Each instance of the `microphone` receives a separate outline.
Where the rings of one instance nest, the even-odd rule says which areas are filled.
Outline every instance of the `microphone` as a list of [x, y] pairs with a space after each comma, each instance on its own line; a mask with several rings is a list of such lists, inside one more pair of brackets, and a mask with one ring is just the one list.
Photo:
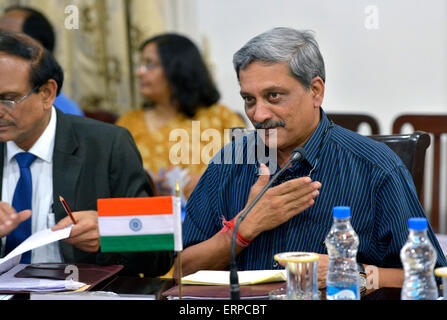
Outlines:
[[284, 171], [288, 168], [291, 163], [298, 163], [302, 161], [306, 158], [306, 152], [301, 146], [293, 150], [290, 158], [284, 167], [279, 170], [269, 181], [267, 184], [239, 217], [235, 223], [231, 241], [230, 262], [230, 295], [232, 300], [240, 300], [240, 290], [237, 272], [237, 268], [235, 256], [235, 249], [236, 237], [237, 233], [240, 223], [244, 220], [246, 216], [263, 195]]

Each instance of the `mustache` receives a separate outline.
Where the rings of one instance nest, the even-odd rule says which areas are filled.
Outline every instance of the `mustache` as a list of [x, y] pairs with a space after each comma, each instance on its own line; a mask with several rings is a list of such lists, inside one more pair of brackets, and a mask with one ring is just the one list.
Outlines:
[[14, 126], [16, 125], [15, 122], [7, 120], [1, 120], [0, 118], [0, 126]]
[[267, 120], [263, 122], [254, 122], [253, 126], [254, 124], [255, 129], [273, 129], [278, 127], [282, 127], [285, 128], [285, 122], [281, 121], [277, 121]]

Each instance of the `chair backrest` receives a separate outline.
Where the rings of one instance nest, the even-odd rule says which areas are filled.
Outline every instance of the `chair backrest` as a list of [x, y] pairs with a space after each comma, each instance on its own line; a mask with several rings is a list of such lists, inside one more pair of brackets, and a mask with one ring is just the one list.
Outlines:
[[115, 124], [119, 117], [116, 113], [109, 111], [103, 110], [99, 110], [97, 111], [84, 111], [85, 115], [86, 116], [93, 119], [113, 124]]
[[327, 113], [327, 116], [331, 119], [337, 124], [352, 131], [357, 132], [359, 128], [362, 123], [366, 123], [370, 126], [372, 135], [376, 135], [380, 134], [380, 131], [378, 121], [372, 116], [365, 114], [358, 114], [350, 113], [352, 114], [344, 113]]
[[439, 232], [440, 201], [440, 173], [441, 141], [441, 134], [447, 134], [447, 115], [437, 114], [428, 115], [412, 114], [406, 114], [398, 117], [394, 120], [392, 129], [393, 133], [400, 133], [402, 128], [406, 124], [411, 124], [415, 130], [421, 130], [433, 135], [434, 139], [433, 148], [433, 164], [432, 187], [432, 197], [430, 215], [430, 222], [435, 232]]
[[401, 158], [402, 162], [406, 165], [412, 176], [420, 202], [423, 203], [423, 190], [425, 159], [426, 151], [430, 144], [430, 136], [426, 132], [420, 131], [415, 131], [414, 133], [408, 134], [384, 135], [371, 135], [369, 137], [377, 141], [385, 143], [391, 149]]

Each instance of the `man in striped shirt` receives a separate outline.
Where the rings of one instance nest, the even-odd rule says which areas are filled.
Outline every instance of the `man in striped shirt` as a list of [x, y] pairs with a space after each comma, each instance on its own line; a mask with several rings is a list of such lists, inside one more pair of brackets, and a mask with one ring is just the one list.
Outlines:
[[[271, 269], [281, 268], [273, 259], [276, 253], [291, 251], [319, 252], [319, 285], [324, 286], [328, 262], [327, 252], [324, 240], [332, 224], [332, 207], [337, 206], [351, 206], [351, 222], [360, 240], [357, 261], [365, 265], [378, 266], [379, 287], [400, 287], [403, 282], [403, 272], [399, 254], [408, 236], [407, 220], [411, 217], [426, 217], [419, 202], [411, 175], [398, 156], [385, 145], [333, 124], [322, 110], [325, 86], [324, 62], [312, 33], [285, 28], [275, 28], [252, 39], [234, 55], [233, 61], [239, 81], [247, 115], [256, 129], [268, 129], [263, 139], [251, 139], [258, 134], [249, 135], [226, 146], [211, 162], [188, 201], [183, 229], [184, 246], [183, 261], [183, 273], [188, 274], [205, 269], [224, 269], [228, 267], [231, 238], [231, 221], [240, 215], [267, 183], [272, 172], [285, 165], [294, 149], [300, 145], [307, 153], [306, 160], [290, 166], [268, 190], [240, 224], [236, 249], [238, 270]], [[268, 148], [275, 151], [277, 164], [268, 163], [269, 168], [258, 159], [252, 162], [255, 144], [257, 148]], [[447, 262], [430, 226], [428, 234], [438, 254], [437, 266], [445, 266]]]

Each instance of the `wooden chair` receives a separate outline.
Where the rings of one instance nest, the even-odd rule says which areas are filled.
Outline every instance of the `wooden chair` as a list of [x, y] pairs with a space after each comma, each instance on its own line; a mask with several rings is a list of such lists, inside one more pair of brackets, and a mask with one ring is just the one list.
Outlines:
[[433, 160], [432, 199], [430, 214], [430, 222], [435, 232], [439, 232], [440, 201], [440, 166], [441, 134], [447, 134], [447, 115], [426, 115], [406, 114], [398, 117], [394, 120], [392, 130], [393, 133], [400, 133], [402, 128], [405, 124], [409, 124], [413, 126], [414, 130], [421, 130], [431, 134], [434, 136], [433, 151]]
[[406, 165], [412, 176], [417, 192], [419, 200], [423, 205], [423, 190], [425, 159], [426, 151], [430, 144], [430, 136], [426, 132], [420, 131], [415, 131], [414, 133], [408, 134], [384, 135], [371, 135], [369, 137], [377, 141], [385, 143], [391, 149], [401, 158], [402, 162]]
[[373, 117], [369, 115], [365, 114], [357, 114], [351, 113], [353, 114], [343, 113], [327, 113], [327, 116], [331, 119], [337, 124], [352, 131], [357, 132], [359, 128], [362, 123], [366, 123], [370, 126], [372, 135], [376, 135], [380, 134], [380, 131], [378, 121]]
[[113, 124], [115, 124], [119, 117], [116, 113], [109, 111], [103, 110], [100, 110], [96, 111], [84, 111], [85, 116], [97, 120]]

